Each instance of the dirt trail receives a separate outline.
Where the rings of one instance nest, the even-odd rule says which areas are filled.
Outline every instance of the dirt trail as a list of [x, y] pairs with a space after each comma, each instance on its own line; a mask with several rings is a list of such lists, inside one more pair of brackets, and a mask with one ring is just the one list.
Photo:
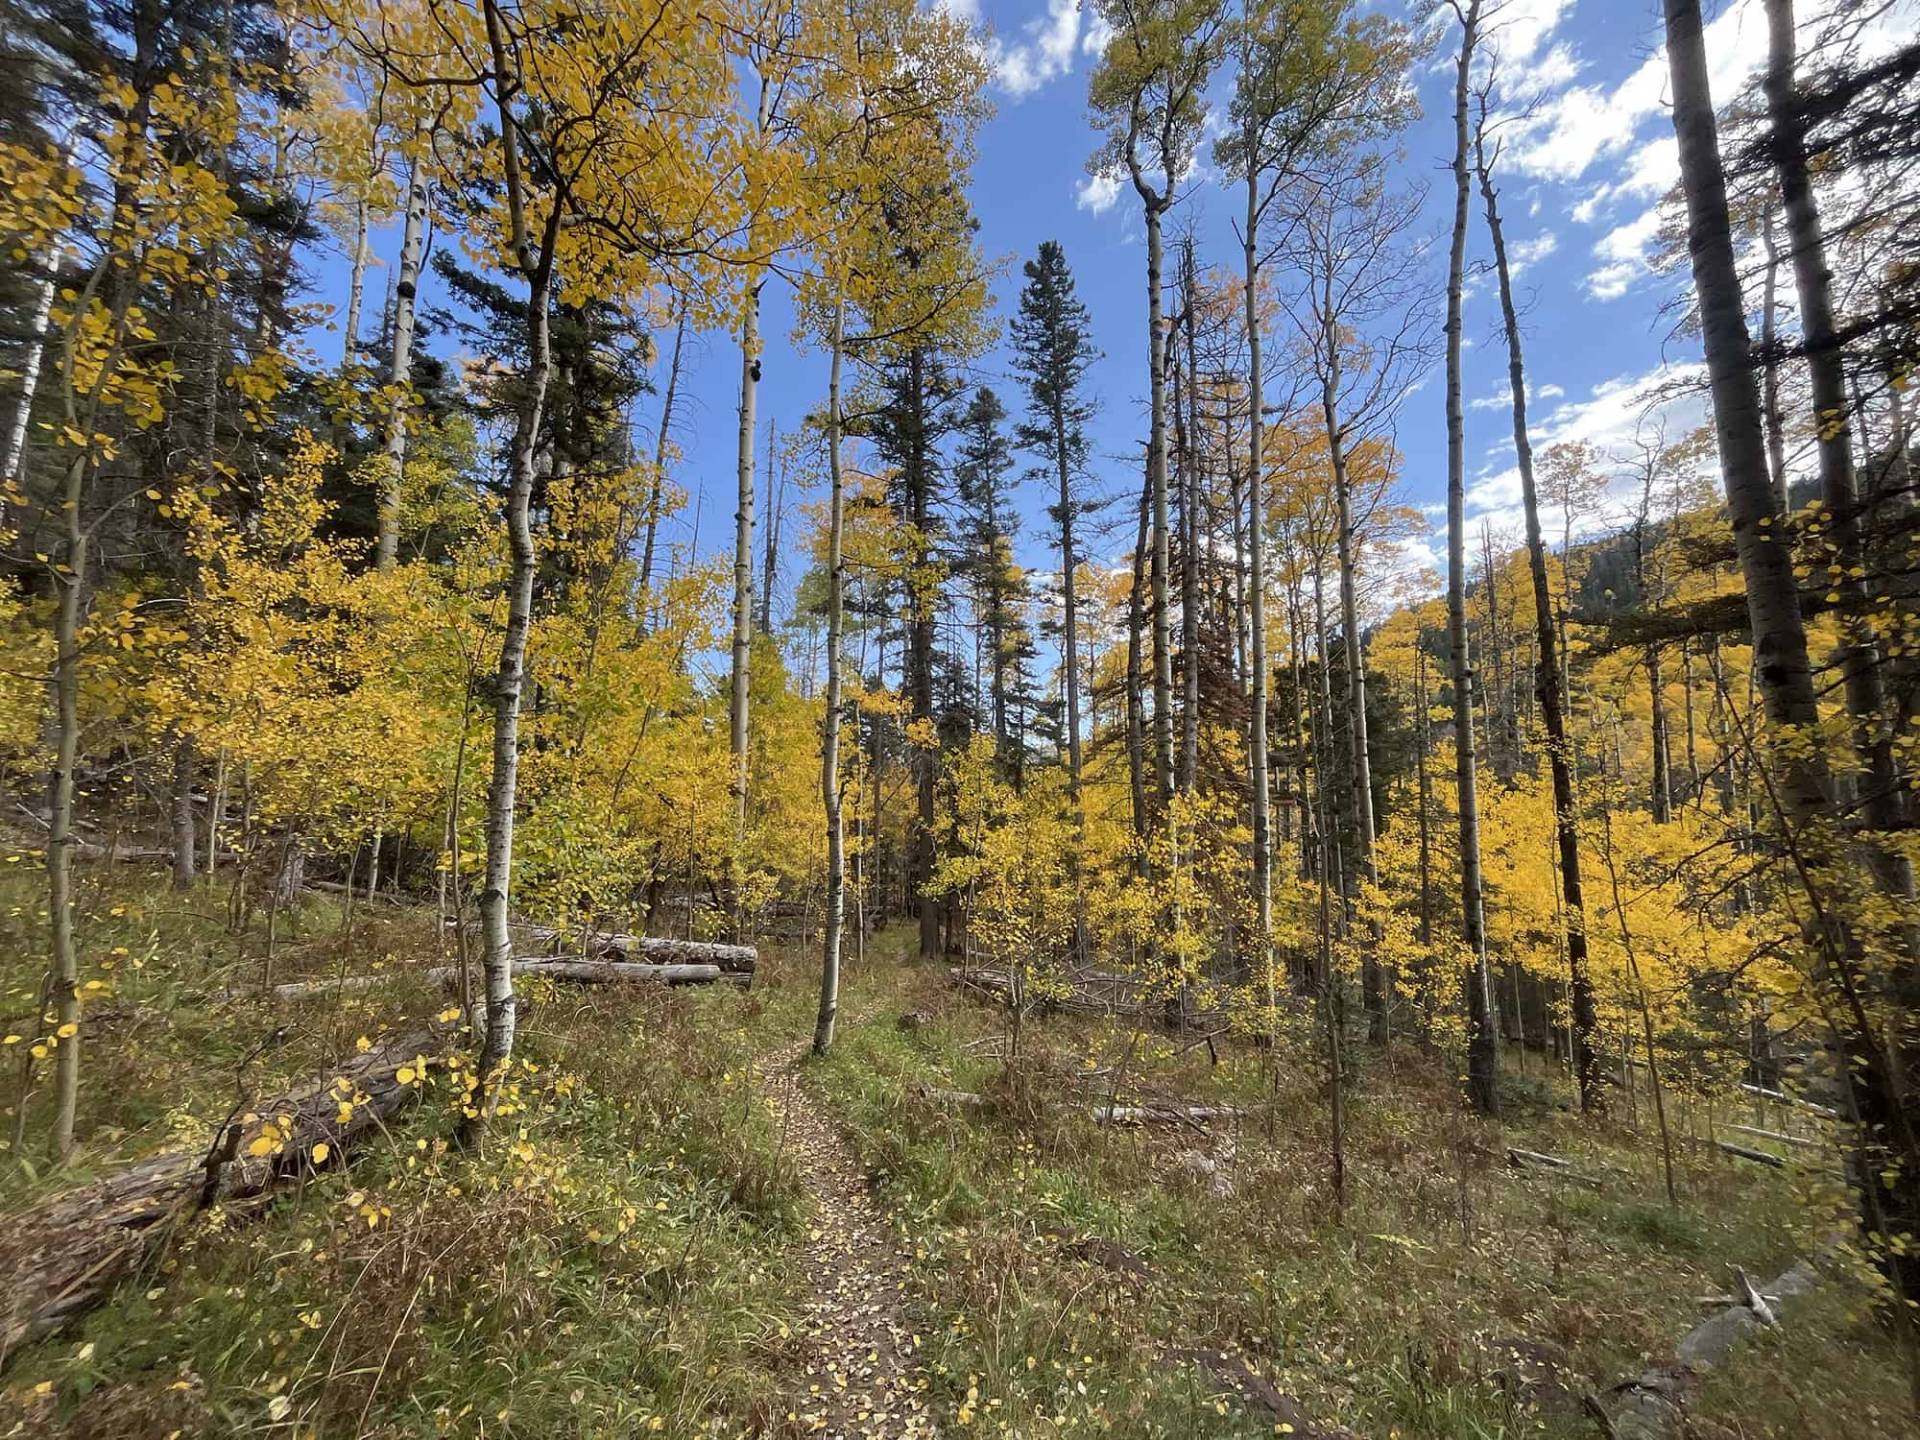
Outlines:
[[872, 1196], [865, 1175], [836, 1126], [799, 1081], [798, 1065], [805, 1048], [798, 1047], [769, 1059], [758, 1077], [783, 1137], [783, 1149], [794, 1158], [816, 1210], [804, 1256], [810, 1293], [802, 1334], [809, 1352], [805, 1388], [785, 1401], [800, 1433], [832, 1440], [926, 1440], [940, 1433], [926, 1407], [927, 1377], [916, 1356], [904, 1282], [909, 1256]]

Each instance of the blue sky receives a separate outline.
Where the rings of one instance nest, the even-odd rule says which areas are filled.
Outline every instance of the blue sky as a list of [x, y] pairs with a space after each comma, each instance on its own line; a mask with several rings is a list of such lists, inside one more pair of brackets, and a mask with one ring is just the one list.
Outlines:
[[[1518, 257], [1536, 446], [1582, 438], [1604, 448], [1629, 443], [1654, 391], [1698, 373], [1696, 343], [1675, 333], [1670, 302], [1687, 275], [1651, 268], [1661, 198], [1677, 177], [1657, 0], [1505, 0], [1494, 36], [1507, 93], [1531, 107], [1508, 131], [1503, 190], [1509, 249]], [[1062, 242], [1104, 358], [1092, 369], [1094, 494], [1137, 494], [1146, 384], [1144, 249], [1138, 204], [1129, 186], [1104, 183], [1086, 170], [1098, 139], [1086, 116], [1086, 83], [1100, 39], [1091, 13], [1070, 0], [943, 0], [978, 25], [994, 72], [971, 193], [985, 255], [1002, 266], [993, 288], [1000, 321], [1013, 312], [1023, 263], [1047, 238]], [[666, 534], [707, 558], [731, 547], [738, 357], [729, 336], [693, 337], [674, 435], [684, 455], [674, 478], [692, 497]], [[1519, 535], [1504, 351], [1490, 276], [1470, 281], [1465, 326], [1470, 514], [1488, 516], [1497, 534]], [[1458, 35], [1449, 18], [1441, 47], [1418, 78], [1423, 115], [1404, 135], [1395, 174], [1405, 186], [1427, 185], [1426, 224], [1434, 237], [1431, 306], [1439, 323], [1445, 227], [1450, 214], [1451, 56]], [[766, 295], [760, 419], [792, 428], [823, 402], [824, 358], [792, 348], [790, 298], [776, 282]], [[1402, 498], [1439, 521], [1445, 481], [1444, 391], [1437, 368], [1403, 405], [1395, 430], [1404, 458]], [[1709, 3], [1708, 45], [1716, 102], [1728, 100], [1763, 62], [1766, 40], [1761, 0]], [[1196, 225], [1203, 264], [1238, 265], [1231, 222], [1241, 200], [1204, 164], [1183, 193], [1170, 225]], [[1029, 520], [1018, 550], [1031, 569], [1050, 569], [1042, 487], [1036, 483], [1021, 505]], [[999, 390], [1011, 412], [1021, 405], [1002, 350], [980, 361], [974, 379]], [[789, 493], [782, 591], [798, 576], [799, 506], [814, 496]], [[1666, 406], [1665, 429], [1675, 437], [1705, 415], [1697, 393]], [[1381, 7], [1419, 20], [1434, 15], [1428, 0], [1380, 0]], [[1111, 561], [1131, 542], [1118, 522], [1092, 555]], [[650, 443], [659, 398], [642, 397], [635, 428]], [[1438, 533], [1404, 556], [1414, 569], [1445, 550]], [[1488, 254], [1476, 193], [1469, 263]], [[1906, 0], [1885, 24], [1913, 23], [1916, 4]], [[340, 286], [335, 263], [321, 274], [323, 295]], [[1596, 530], [1613, 518], [1599, 510], [1581, 518]]]
[[[1695, 357], [1691, 341], [1668, 339], [1673, 320], [1660, 309], [1681, 277], [1653, 275], [1645, 260], [1656, 204], [1675, 176], [1656, 0], [1510, 0], [1500, 26], [1504, 73], [1539, 96], [1534, 114], [1514, 135], [1504, 191], [1510, 248], [1528, 259], [1518, 282], [1528, 305], [1528, 358], [1540, 439], [1583, 437], [1602, 444], [1630, 437], [1647, 391]], [[982, 130], [971, 195], [984, 252], [1005, 265], [994, 287], [998, 317], [1011, 315], [1021, 283], [1020, 265], [1048, 238], [1063, 244], [1104, 357], [1092, 370], [1096, 493], [1137, 494], [1138, 449], [1146, 432], [1145, 252], [1138, 202], [1129, 186], [1101, 184], [1086, 169], [1099, 140], [1087, 118], [1086, 87], [1098, 40], [1092, 13], [1067, 0], [952, 0], [987, 30], [994, 112]], [[1476, 508], [1517, 534], [1505, 358], [1493, 286], [1484, 281], [1470, 293], [1466, 320], [1469, 469]], [[705, 337], [692, 378], [693, 405], [676, 428], [685, 456], [679, 482], [706, 493], [698, 508], [698, 548], [710, 553], [730, 543], [737, 362], [725, 337]], [[1424, 116], [1404, 135], [1403, 183], [1430, 187], [1426, 218], [1438, 236], [1450, 213], [1451, 73], [1444, 49], [1419, 79]], [[1407, 401], [1397, 424], [1407, 502], [1437, 508], [1445, 497], [1444, 392], [1437, 373]], [[786, 296], [770, 292], [766, 312], [769, 349], [760, 412], [790, 426], [821, 401], [825, 367], [781, 344], [790, 324]], [[1203, 264], [1238, 265], [1232, 223], [1241, 199], [1205, 166], [1184, 192], [1171, 224], [1197, 226]], [[1764, 55], [1764, 21], [1757, 0], [1741, 0], [1711, 22], [1718, 92], [1726, 94]], [[1039, 484], [1022, 507], [1029, 516], [1020, 557], [1035, 569], [1051, 568]], [[997, 388], [1011, 411], [1021, 404], [1003, 351], [982, 359], [976, 379]], [[1105, 558], [1124, 552], [1131, 534], [1117, 515]], [[1444, 245], [1434, 247], [1433, 304], [1439, 316]], [[1470, 256], [1486, 254], [1476, 193]], [[684, 538], [695, 520], [692, 506], [677, 529]]]

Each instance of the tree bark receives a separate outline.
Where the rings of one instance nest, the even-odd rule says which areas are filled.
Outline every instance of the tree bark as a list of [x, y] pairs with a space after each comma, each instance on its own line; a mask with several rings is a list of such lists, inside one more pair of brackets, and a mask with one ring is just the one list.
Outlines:
[[[1330, 295], [1325, 309], [1328, 368], [1322, 385], [1322, 409], [1336, 496], [1336, 544], [1344, 654], [1347, 671], [1354, 838], [1357, 851], [1355, 881], [1371, 884], [1377, 880], [1374, 855], [1376, 835], [1366, 710], [1367, 692], [1364, 650], [1358, 621], [1356, 580], [1357, 548], [1348, 469], [1338, 403], [1341, 369], [1337, 328], [1333, 325]], [[1362, 963], [1362, 1001], [1368, 1017], [1369, 1039], [1384, 1044], [1388, 1032], [1384, 975], [1371, 945]]]
[[529, 354], [512, 441], [506, 519], [511, 559], [508, 615], [493, 685], [494, 723], [485, 830], [487, 846], [483, 889], [479, 899], [485, 984], [485, 1035], [480, 1060], [483, 1093], [477, 1098], [474, 1128], [485, 1124], [513, 1051], [515, 1018], [509, 912], [517, 790], [518, 724], [537, 560], [529, 511], [534, 480], [535, 456], [551, 366], [550, 315], [554, 258], [564, 208], [562, 196], [553, 195], [537, 246], [529, 232], [517, 132], [509, 98], [518, 91], [518, 77], [510, 77], [498, 0], [483, 0], [493, 63], [492, 83], [497, 107], [513, 256], [529, 287], [526, 314]]
[[[934, 596], [926, 574], [932, 563], [931, 549], [933, 457], [928, 448], [925, 418], [927, 404], [926, 351], [917, 345], [908, 355], [909, 402], [916, 417], [905, 476], [913, 556], [908, 579], [909, 619], [909, 681], [912, 718], [927, 732], [935, 727], [933, 678], [935, 639]], [[922, 960], [938, 959], [941, 951], [941, 904], [927, 893], [935, 868], [937, 807], [937, 745], [914, 749], [917, 809], [912, 835], [911, 887], [919, 934], [919, 955]]]
[[678, 308], [678, 317], [655, 446], [653, 469], [649, 482], [649, 495], [641, 564], [637, 579], [637, 586], [646, 615], [651, 615], [653, 607], [650, 593], [670, 437], [670, 428], [680, 375], [683, 347], [687, 326], [687, 309], [683, 300]]
[[[728, 867], [729, 906], [736, 940], [742, 925], [740, 882], [747, 827], [749, 772], [748, 726], [753, 604], [752, 544], [754, 531], [756, 402], [760, 371], [759, 313], [763, 278], [756, 270], [748, 273], [740, 345], [741, 370], [737, 444], [737, 506], [735, 525], [733, 624], [730, 705], [730, 752], [733, 764], [734, 844]], [[764, 141], [769, 118], [770, 94], [764, 74], [759, 79], [755, 132], [756, 141]], [[748, 226], [748, 249], [754, 249], [752, 224]]]
[[56, 573], [58, 604], [55, 626], [55, 662], [52, 685], [55, 714], [55, 755], [52, 776], [47, 854], [52, 951], [51, 980], [48, 997], [55, 1011], [56, 1083], [51, 1151], [55, 1164], [64, 1164], [73, 1151], [81, 1059], [81, 1017], [72, 889], [75, 783], [80, 723], [78, 701], [88, 542], [81, 514], [89, 452], [81, 448], [67, 465], [62, 507], [64, 573]]
[[1763, 275], [1761, 358], [1764, 391], [1763, 400], [1769, 469], [1776, 493], [1777, 507], [1782, 516], [1791, 512], [1790, 484], [1785, 448], [1784, 419], [1780, 401], [1780, 366], [1777, 354], [1777, 329], [1776, 324], [1778, 271], [1781, 259], [1774, 235], [1774, 219], [1771, 201], [1768, 196], [1763, 202], [1760, 233], [1766, 257]]
[[1248, 351], [1249, 426], [1247, 496], [1247, 604], [1249, 615], [1250, 728], [1249, 737], [1252, 828], [1251, 878], [1256, 914], [1254, 974], [1265, 987], [1268, 1006], [1276, 1004], [1272, 962], [1272, 831], [1269, 775], [1268, 702], [1269, 679], [1266, 652], [1263, 385], [1263, 352], [1258, 300], [1259, 257], [1257, 236], [1260, 213], [1258, 166], [1254, 163], [1257, 139], [1250, 125], [1247, 140], [1248, 167], [1243, 245], [1245, 270], [1244, 313]]
[[38, 290], [22, 373], [17, 407], [8, 430], [4, 452], [0, 452], [0, 482], [17, 481], [23, 476], [33, 406], [43, 361], [47, 332], [65, 251], [56, 249], [49, 269]]
[[836, 297], [832, 334], [826, 436], [830, 482], [826, 680], [821, 773], [821, 793], [826, 822], [827, 859], [822, 978], [812, 1048], [816, 1055], [826, 1056], [832, 1045], [837, 1012], [845, 891], [845, 864], [839, 766], [840, 713], [842, 705], [840, 670], [844, 597], [844, 486], [841, 459], [841, 398], [845, 302], [843, 293]]
[[369, 258], [369, 225], [368, 206], [363, 198], [355, 201], [355, 237], [349, 263], [349, 282], [348, 299], [343, 320], [342, 363], [351, 363], [358, 348], [364, 288], [364, 277]]
[[1169, 592], [1170, 547], [1166, 423], [1167, 334], [1162, 301], [1163, 240], [1161, 223], [1166, 200], [1157, 196], [1145, 204], [1149, 333], [1150, 415], [1147, 467], [1152, 519], [1150, 563], [1153, 710], [1152, 725], [1156, 801], [1162, 810], [1172, 801], [1174, 790], [1172, 715], [1172, 673]]
[[1572, 1002], [1571, 1023], [1577, 1085], [1582, 1111], [1597, 1112], [1604, 1104], [1599, 1068], [1593, 1046], [1597, 1023], [1595, 995], [1590, 976], [1575, 795], [1561, 671], [1528, 425], [1524, 358], [1496, 192], [1484, 148], [1484, 113], [1482, 133], [1476, 136], [1477, 168], [1492, 246], [1508, 352], [1513, 429], [1522, 494], [1534, 605], [1537, 654], [1536, 691], [1548, 752], [1554, 798], [1564, 934]]
[[[1197, 424], [1197, 355], [1195, 305], [1197, 289], [1192, 241], [1190, 236], [1183, 245], [1182, 276], [1182, 318], [1186, 344], [1186, 363], [1180, 370], [1184, 394], [1175, 396], [1176, 420], [1182, 430], [1181, 461], [1181, 513], [1182, 535], [1181, 574], [1181, 648], [1183, 693], [1180, 770], [1182, 788], [1191, 792], [1197, 785], [1200, 696], [1200, 610], [1199, 577], [1201, 537], [1199, 453], [1200, 441]], [[1184, 398], [1184, 419], [1180, 413]]]
[[778, 564], [778, 549], [780, 542], [780, 518], [784, 491], [785, 467], [776, 463], [776, 426], [771, 417], [768, 422], [765, 517], [762, 526], [765, 540], [759, 601], [758, 629], [763, 636], [772, 637], [774, 590]]
[[[1828, 543], [1832, 549], [1831, 588], [1839, 593], [1841, 613], [1851, 616], [1841, 654], [1847, 707], [1853, 723], [1855, 745], [1866, 768], [1858, 781], [1863, 812], [1871, 828], [1888, 835], [1905, 827], [1904, 781], [1896, 768], [1880, 670], [1879, 645], [1870, 619], [1865, 577], [1867, 564], [1856, 475], [1852, 423], [1842, 349], [1838, 338], [1824, 233], [1807, 161], [1805, 127], [1797, 92], [1793, 0], [1767, 0], [1769, 59], [1764, 85], [1773, 132], [1773, 156], [1783, 199], [1814, 410], [1822, 497], [1829, 521]], [[1869, 847], [1882, 885], [1892, 896], [1912, 897], [1912, 868], [1882, 842]]]
[[1497, 1040], [1485, 936], [1473, 708], [1474, 673], [1468, 648], [1465, 551], [1465, 450], [1462, 387], [1462, 300], [1469, 197], [1468, 148], [1468, 100], [1472, 59], [1476, 42], [1482, 0], [1469, 0], [1464, 10], [1455, 7], [1463, 28], [1455, 89], [1455, 201], [1447, 286], [1446, 350], [1447, 360], [1446, 416], [1448, 437], [1448, 614], [1456, 757], [1462, 932], [1473, 965], [1466, 983], [1468, 1020], [1468, 1085], [1471, 1102], [1484, 1115], [1496, 1111]]
[[418, 280], [423, 260], [427, 193], [420, 160], [410, 162], [405, 204], [402, 247], [396, 276], [389, 377], [390, 398], [385, 435], [376, 559], [379, 569], [390, 570], [397, 561], [401, 496], [408, 441], [407, 420]]
[[1151, 826], [1146, 777], [1143, 659], [1146, 599], [1144, 595], [1150, 520], [1151, 476], [1142, 485], [1129, 591], [1126, 666], [1126, 707], [1127, 745], [1133, 831], [1144, 866], [1145, 847]]
[[[1792, 560], [1767, 470], [1763, 423], [1733, 245], [1698, 0], [1664, 0], [1675, 129], [1689, 216], [1689, 247], [1714, 404], [1716, 434], [1754, 643], [1758, 683], [1771, 727], [1800, 740], [1773, 748], [1768, 789], [1796, 846], [1820, 846], [1834, 795], [1823, 745], [1813, 743], [1819, 716]], [[1858, 998], [1858, 939], [1842, 918], [1831, 917], [1807, 938], [1820, 957], [1816, 974], [1849, 1012], [1837, 1019], [1841, 1067], [1851, 1078], [1848, 1096], [1857, 1115], [1863, 1153], [1861, 1195], [1865, 1223], [1888, 1240], [1920, 1228], [1920, 1171], [1916, 1171], [1914, 1129], [1900, 1071], [1906, 1059], [1883, 1046]], [[1920, 1297], [1920, 1257], [1909, 1249], [1892, 1254], [1886, 1265], [1903, 1302]]]
[[175, 737], [170, 793], [170, 825], [172, 854], [171, 883], [175, 890], [189, 890], [193, 887], [197, 867], [195, 818], [193, 808], [193, 786], [195, 775], [195, 744], [191, 734], [180, 733]]

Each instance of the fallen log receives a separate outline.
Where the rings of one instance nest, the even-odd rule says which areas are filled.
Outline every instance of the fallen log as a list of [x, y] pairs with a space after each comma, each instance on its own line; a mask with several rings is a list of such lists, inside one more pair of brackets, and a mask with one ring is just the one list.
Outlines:
[[420, 1092], [411, 1075], [452, 1028], [436, 1023], [386, 1041], [222, 1126], [206, 1148], [162, 1152], [114, 1176], [64, 1191], [0, 1222], [0, 1366], [23, 1344], [45, 1337], [98, 1303], [168, 1238], [176, 1224], [213, 1203], [255, 1203], [282, 1181], [343, 1153], [412, 1102]]
[[1614, 1440], [1663, 1440], [1678, 1424], [1687, 1395], [1700, 1376], [1723, 1362], [1736, 1344], [1753, 1331], [1779, 1322], [1776, 1307], [1813, 1290], [1821, 1277], [1813, 1262], [1802, 1260], [1766, 1286], [1754, 1286], [1742, 1270], [1735, 1272], [1741, 1299], [1695, 1327], [1676, 1345], [1672, 1364], [1647, 1369], [1611, 1388], [1606, 1397], [1593, 1401]]
[[1337, 1426], [1329, 1428], [1320, 1426], [1294, 1397], [1281, 1391], [1251, 1367], [1243, 1356], [1214, 1347], [1173, 1350], [1168, 1356], [1172, 1361], [1194, 1365], [1224, 1394], [1230, 1394], [1251, 1413], [1273, 1422], [1274, 1433], [1291, 1435], [1294, 1440], [1358, 1440], [1353, 1432]]
[[744, 986], [750, 983], [752, 972], [730, 971], [716, 964], [680, 963], [640, 963], [599, 960], [533, 959], [514, 962], [514, 976], [544, 976], [587, 983], [630, 982], [654, 982], [670, 984], [726, 983]]
[[1838, 1118], [1838, 1110], [1781, 1091], [1769, 1089], [1749, 1083], [1742, 1083], [1741, 1090], [1748, 1095], [1773, 1103], [1788, 1105], [1830, 1118]]
[[1510, 1163], [1518, 1165], [1565, 1170], [1571, 1170], [1574, 1166], [1572, 1160], [1542, 1152], [1536, 1152], [1509, 1146], [1507, 1153]]
[[[1063, 996], [1050, 991], [1044, 995], [1030, 994], [1026, 1003], [1035, 1008], [1048, 1008], [1075, 1013], [1106, 1016], [1137, 1008], [1138, 1002], [1131, 1000], [1125, 1003], [1103, 1001], [1075, 994]], [[1004, 971], [982, 970], [967, 970], [956, 967], [949, 970], [950, 979], [958, 985], [996, 997], [1002, 1003], [1012, 1003], [1012, 982]]]
[[1825, 1150], [1829, 1147], [1822, 1141], [1739, 1124], [1723, 1123], [1721, 1128], [1737, 1133], [1779, 1144], [1815, 1150]]
[[599, 958], [609, 954], [640, 963], [712, 965], [728, 973], [751, 973], [757, 966], [757, 950], [755, 946], [620, 934], [566, 932], [551, 927], [531, 925], [519, 928], [538, 946], [550, 950], [566, 944], [578, 944], [587, 958]]
[[1249, 1112], [1243, 1106], [1174, 1106], [1153, 1104], [1123, 1105], [1102, 1103], [1090, 1107], [1096, 1122], [1106, 1124], [1181, 1123], [1204, 1123], [1216, 1120], [1240, 1118]]
[[1517, 1168], [1543, 1170], [1558, 1177], [1595, 1189], [1604, 1188], [1606, 1182], [1599, 1177], [1577, 1170], [1572, 1160], [1549, 1154], [1509, 1146], [1507, 1153], [1509, 1163]]
[[[663, 983], [671, 985], [706, 983], [719, 983], [748, 986], [752, 974], [726, 971], [715, 965], [683, 964], [646, 964], [598, 960], [528, 959], [513, 962], [512, 972], [515, 977], [544, 976], [583, 983]], [[286, 983], [273, 987], [274, 999], [291, 1000], [364, 991], [412, 973], [428, 984], [450, 986], [457, 982], [460, 971], [456, 966], [437, 966], [413, 972], [401, 970]]]
[[[1084, 1107], [1098, 1124], [1184, 1123], [1198, 1124], [1216, 1120], [1239, 1118], [1249, 1113], [1245, 1107], [1220, 1105], [1118, 1104], [1102, 1102]], [[966, 1108], [979, 1108], [989, 1103], [987, 1097], [975, 1092], [922, 1086], [916, 1088], [917, 1095], [931, 1103]]]
[[1766, 1151], [1723, 1140], [1715, 1140], [1715, 1146], [1722, 1152], [1732, 1156], [1778, 1169], [1788, 1168], [1789, 1161], [1783, 1157]]

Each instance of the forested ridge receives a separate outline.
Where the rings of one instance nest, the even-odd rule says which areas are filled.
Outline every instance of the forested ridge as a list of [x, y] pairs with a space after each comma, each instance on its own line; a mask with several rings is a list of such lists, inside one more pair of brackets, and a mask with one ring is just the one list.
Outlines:
[[[1698, 0], [1662, 0], [1656, 33], [1676, 170], [1647, 259], [1673, 289], [1659, 347], [1684, 355], [1615, 442], [1556, 431], [1529, 346], [1577, 311], [1537, 279], [1539, 204], [1512, 152], [1538, 122], [1527, 0], [1086, 0], [1088, 184], [1138, 224], [1126, 297], [1085, 286], [1034, 195], [1023, 254], [989, 254], [973, 204], [991, 85], [1012, 61], [969, 6], [864, 0], [0, 0], [0, 1435], [1736, 1436], [1908, 1434], [1920, 1413], [1920, 974], [1913, 371], [1920, 63], [1907, 4], [1741, 0], [1767, 44], [1758, 76], [1723, 94]], [[1098, 336], [1126, 335], [1129, 394], [1100, 393]], [[770, 413], [768, 373], [817, 375], [802, 415]], [[1471, 346], [1499, 350], [1505, 393], [1467, 395]], [[1493, 478], [1468, 453], [1497, 434], [1512, 466]], [[722, 366], [730, 412], [697, 400]]]

